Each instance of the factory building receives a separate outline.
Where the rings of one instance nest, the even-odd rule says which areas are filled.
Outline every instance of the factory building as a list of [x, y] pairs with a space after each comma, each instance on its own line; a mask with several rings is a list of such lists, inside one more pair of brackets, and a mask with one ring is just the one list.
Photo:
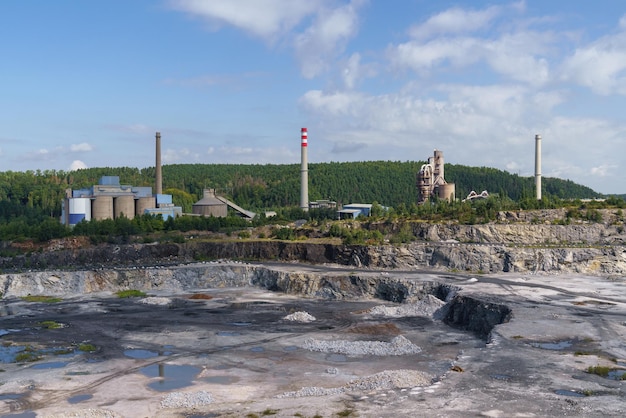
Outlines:
[[203, 194], [203, 198], [197, 202], [193, 204], [192, 209], [192, 213], [198, 215], [207, 216], [222, 217], [226, 217], [228, 208], [227, 204], [217, 198], [215, 193], [215, 189], [204, 189]]
[[229, 208], [237, 215], [245, 219], [250, 220], [255, 219], [256, 213], [251, 211], [246, 210], [222, 196], [217, 195], [214, 189], [203, 189], [203, 198], [197, 202], [193, 204], [192, 211], [193, 214], [203, 216], [226, 217], [228, 213]]
[[435, 150], [433, 157], [429, 157], [427, 164], [423, 164], [417, 176], [418, 198], [418, 204], [423, 204], [432, 197], [437, 197], [442, 200], [455, 201], [455, 184], [446, 182], [444, 175], [444, 160], [442, 151]]
[[371, 215], [372, 204], [347, 204], [349, 205], [344, 205], [342, 209], [337, 212], [339, 219], [355, 219], [359, 216], [362, 215], [367, 217]]
[[158, 194], [153, 196], [151, 187], [135, 187], [128, 185], [121, 185], [118, 176], [102, 176], [97, 185], [84, 189], [73, 190], [67, 189], [62, 208], [61, 223], [72, 227], [82, 221], [115, 219], [123, 216], [130, 219], [146, 213], [154, 215], [161, 214], [164, 218], [180, 216], [183, 208], [174, 206], [171, 195]]

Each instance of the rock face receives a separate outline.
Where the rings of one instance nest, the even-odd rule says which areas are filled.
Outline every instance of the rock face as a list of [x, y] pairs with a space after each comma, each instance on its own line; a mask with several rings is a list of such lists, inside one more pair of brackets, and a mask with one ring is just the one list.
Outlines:
[[[15, 271], [69, 268], [102, 268], [159, 265], [173, 265], [201, 260], [238, 259], [272, 261], [296, 261], [316, 264], [329, 263], [375, 268], [421, 268], [476, 272], [566, 272], [588, 274], [626, 274], [626, 237], [623, 220], [616, 214], [606, 210], [602, 215], [606, 223], [552, 224], [566, 213], [558, 210], [500, 214], [504, 221], [500, 223], [480, 225], [409, 223], [413, 234], [418, 239], [411, 244], [371, 246], [320, 244], [300, 241], [241, 240], [235, 241], [189, 241], [181, 244], [175, 243], [83, 246], [55, 246], [56, 250], [33, 252], [26, 255], [0, 258], [0, 269]], [[368, 225], [372, 228], [385, 228], [387, 232], [401, 228], [403, 224], [381, 224]], [[528, 222], [530, 216], [540, 221]]]
[[414, 304], [436, 298], [441, 304], [433, 316], [452, 326], [473, 332], [482, 338], [487, 338], [494, 326], [509, 321], [511, 311], [507, 306], [472, 296], [462, 295], [459, 287], [433, 280], [416, 280], [408, 278], [343, 272], [311, 271], [307, 272], [265, 267], [261, 265], [226, 263], [199, 264], [161, 268], [69, 271], [30, 272], [0, 275], [0, 288], [5, 299], [30, 295], [43, 295], [67, 298], [91, 293], [108, 292], [131, 289], [146, 291], [162, 291], [182, 293], [191, 289], [230, 288], [254, 286], [271, 291], [330, 300], [377, 299], [395, 303]]

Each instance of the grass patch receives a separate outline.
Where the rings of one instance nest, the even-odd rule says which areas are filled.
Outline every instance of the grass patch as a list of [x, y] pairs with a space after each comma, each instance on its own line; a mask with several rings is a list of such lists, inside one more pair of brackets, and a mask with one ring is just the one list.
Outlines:
[[352, 409], [344, 409], [344, 410], [337, 413], [337, 416], [342, 417], [353, 417], [357, 416], [355, 411]]
[[41, 358], [37, 353], [33, 351], [32, 347], [26, 347], [24, 351], [21, 352], [16, 354], [15, 358], [15, 362], [19, 363], [32, 362], [37, 361]]
[[57, 303], [62, 301], [62, 299], [61, 298], [43, 295], [29, 295], [21, 297], [22, 300], [29, 302], [51, 303]]
[[39, 322], [39, 326], [40, 326], [45, 329], [57, 329], [62, 328], [65, 326], [64, 325], [55, 321], [49, 320], [47, 321], [43, 321]]
[[249, 418], [260, 418], [259, 415], [258, 415], [254, 413], [249, 413], [244, 417]]
[[76, 348], [80, 351], [85, 352], [93, 352], [97, 351], [97, 347], [96, 346], [92, 344], [82, 343]]
[[275, 415], [280, 411], [278, 410], [268, 408], [262, 412], [261, 413], [262, 416], [266, 416]]
[[610, 367], [606, 366], [601, 366], [597, 365], [599, 366], [589, 366], [587, 369], [587, 373], [594, 374], [604, 377], [608, 377], [609, 373], [612, 369]]
[[139, 290], [129, 289], [131, 290], [121, 290], [115, 293], [120, 298], [126, 298], [143, 297], [148, 296], [143, 292]]
[[523, 339], [524, 337], [520, 335], [516, 335], [511, 337], [514, 339]]

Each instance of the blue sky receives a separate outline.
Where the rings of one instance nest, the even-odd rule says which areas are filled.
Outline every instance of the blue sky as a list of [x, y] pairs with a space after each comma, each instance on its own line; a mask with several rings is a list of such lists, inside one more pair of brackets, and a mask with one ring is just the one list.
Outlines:
[[0, 171], [15, 171], [126, 166], [143, 168], [154, 165], [154, 132], [161, 131], [163, 163], [300, 163], [300, 127], [309, 128], [309, 162], [386, 160], [403, 161], [425, 160], [440, 148], [448, 163], [499, 168], [525, 176], [534, 175], [534, 135], [542, 134], [542, 175], [570, 179], [604, 193], [626, 193], [626, 3], [621, 0], [432, 1], [428, 0], [125, 0], [91, 1], [5, 0], [0, 3], [0, 165]]

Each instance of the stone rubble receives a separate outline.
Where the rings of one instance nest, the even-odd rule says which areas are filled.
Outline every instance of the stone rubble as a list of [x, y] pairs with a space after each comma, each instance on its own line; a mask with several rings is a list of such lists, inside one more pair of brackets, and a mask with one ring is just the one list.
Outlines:
[[314, 387], [304, 387], [297, 391], [287, 392], [277, 396], [277, 398], [294, 398], [316, 396], [329, 396], [356, 391], [367, 391], [385, 389], [399, 389], [430, 385], [432, 382], [432, 376], [419, 371], [403, 369], [401, 370], [388, 370], [372, 375], [353, 380], [341, 387], [330, 388]]
[[302, 348], [312, 351], [341, 354], [349, 356], [363, 356], [367, 355], [382, 356], [395, 356], [421, 353], [421, 348], [415, 345], [405, 337], [401, 335], [393, 338], [390, 342], [376, 341], [353, 341], [339, 340], [329, 341], [310, 339], [304, 341]]
[[303, 311], [299, 311], [288, 315], [283, 318], [283, 320], [306, 323], [312, 322], [316, 320], [316, 318], [308, 313]]
[[168, 394], [162, 399], [160, 404], [161, 408], [196, 408], [205, 405], [211, 404], [213, 400], [212, 396], [207, 391], [201, 391], [197, 392], [173, 392]]

